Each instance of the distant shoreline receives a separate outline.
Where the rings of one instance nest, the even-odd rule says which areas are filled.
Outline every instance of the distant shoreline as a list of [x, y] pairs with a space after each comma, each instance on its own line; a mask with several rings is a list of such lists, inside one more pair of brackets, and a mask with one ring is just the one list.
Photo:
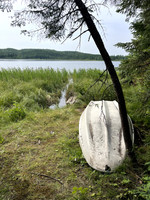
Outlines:
[[[29, 61], [95, 61], [99, 62], [100, 61], [105, 61], [103, 60], [90, 60], [86, 59], [88, 60], [84, 59], [85, 60], [81, 59], [83, 60], [75, 59], [77, 60], [73, 59], [72, 60], [66, 59], [29, 59], [15, 58], [11, 59], [13, 58], [5, 58], [7, 59], [0, 58], [0, 61], [6, 61], [4, 60], [8, 61], [6, 60], [11, 61], [11, 60], [14, 61], [12, 60], [16, 61], [17, 60], [22, 61], [20, 60], [24, 61], [22, 60]], [[113, 60], [111, 61], [116, 61], [120, 62], [122, 60]]]
[[[58, 61], [64, 60], [71, 61], [103, 61], [102, 56], [97, 54], [93, 54], [83, 53], [75, 51], [59, 51], [47, 49], [22, 49], [20, 50], [9, 48], [5, 49], [0, 49], [0, 59], [3, 60], [9, 59], [10, 60], [48, 60], [53, 61], [51, 60]], [[126, 57], [127, 56], [119, 55], [113, 55], [109, 57], [111, 57], [112, 61], [120, 61], [125, 59]]]

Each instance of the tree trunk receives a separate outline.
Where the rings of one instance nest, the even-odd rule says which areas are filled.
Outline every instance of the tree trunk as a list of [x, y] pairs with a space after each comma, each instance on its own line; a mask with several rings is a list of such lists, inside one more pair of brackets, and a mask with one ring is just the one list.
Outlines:
[[74, 0], [80, 11], [86, 23], [90, 33], [105, 63], [106, 67], [109, 72], [117, 95], [120, 113], [121, 120], [122, 124], [123, 131], [126, 147], [128, 151], [128, 153], [133, 162], [136, 162], [136, 158], [133, 150], [132, 143], [129, 126], [125, 101], [121, 85], [116, 72], [114, 66], [108, 53], [106, 49], [105, 48], [104, 44], [100, 35], [86, 7], [82, 1], [83, 0]]

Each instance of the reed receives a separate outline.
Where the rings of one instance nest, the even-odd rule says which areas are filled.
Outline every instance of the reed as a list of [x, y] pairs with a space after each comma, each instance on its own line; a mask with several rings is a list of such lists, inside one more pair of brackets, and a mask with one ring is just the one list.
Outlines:
[[99, 77], [103, 72], [103, 71], [96, 69], [79, 69], [78, 71], [76, 70], [75, 69], [72, 73], [72, 77], [74, 81], [75, 82], [84, 78], [87, 78], [95, 80], [99, 78]]
[[7, 81], [9, 81], [15, 79], [28, 82], [28, 81], [40, 79], [55, 81], [59, 82], [61, 81], [65, 81], [67, 77], [67, 72], [64, 68], [62, 71], [51, 69], [53, 68], [49, 68], [43, 69], [44, 68], [32, 69], [28, 69], [28, 68], [21, 70], [23, 69], [18, 68], [14, 68], [12, 69], [2, 69], [0, 72], [0, 80]]
[[0, 99], [0, 106], [4, 107], [6, 109], [13, 107], [14, 103], [14, 102], [19, 103], [22, 107], [23, 105], [26, 109], [33, 110], [37, 110], [41, 108], [48, 108], [51, 104], [56, 103], [57, 103], [61, 94], [61, 90], [64, 88], [68, 81], [69, 74], [68, 73], [65, 69], [60, 71], [61, 70], [55, 70], [50, 68], [44, 69], [42, 68], [34, 70], [32, 69], [17, 69], [13, 68], [15, 69], [2, 69], [0, 72], [0, 90], [1, 94]]

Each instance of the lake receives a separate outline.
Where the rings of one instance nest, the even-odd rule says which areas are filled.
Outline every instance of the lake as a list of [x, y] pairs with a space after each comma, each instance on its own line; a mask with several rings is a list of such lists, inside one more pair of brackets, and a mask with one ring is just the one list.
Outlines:
[[[65, 68], [68, 71], [73, 71], [75, 68], [76, 70], [83, 69], [89, 69], [89, 68], [93, 69], [97, 68], [96, 69], [104, 70], [105, 69], [105, 65], [103, 61], [70, 61], [66, 60], [60, 61], [62, 60], [57, 61], [47, 60], [32, 60], [8, 59], [0, 59], [0, 70], [3, 69], [21, 68], [22, 69], [28, 68], [32, 69], [43, 68], [52, 68], [56, 70], [58, 69], [60, 70]], [[121, 61], [113, 61], [114, 66], [117, 67], [119, 66], [120, 62]]]

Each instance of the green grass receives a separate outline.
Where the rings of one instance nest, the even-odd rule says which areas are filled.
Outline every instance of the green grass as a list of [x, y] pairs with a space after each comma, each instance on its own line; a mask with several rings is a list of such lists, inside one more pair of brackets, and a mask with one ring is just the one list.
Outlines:
[[[78, 139], [78, 133], [79, 119], [84, 108], [89, 100], [93, 100], [93, 95], [98, 100], [105, 93], [105, 98], [111, 99], [116, 97], [105, 92], [105, 84], [99, 95], [98, 92], [101, 87], [101, 82], [96, 83], [93, 87], [88, 90], [90, 96], [86, 97], [86, 91], [99, 77], [102, 72], [95, 70], [81, 70], [78, 72], [74, 71], [71, 75], [74, 81], [68, 89], [68, 96], [77, 95], [77, 104], [60, 109], [52, 110], [48, 108], [46, 99], [58, 99], [58, 95], [61, 90], [67, 83], [70, 75], [64, 71], [63, 72], [50, 70], [32, 70], [27, 74], [32, 74], [32, 78], [25, 75], [26, 71], [17, 70], [11, 71], [6, 70], [1, 73], [0, 83], [0, 90], [1, 94], [0, 101], [0, 192], [0, 200], [38, 200], [47, 199], [60, 200], [64, 199], [69, 200], [115, 200], [119, 199], [126, 200], [149, 200], [150, 182], [149, 176], [150, 168], [150, 139], [148, 126], [144, 121], [148, 120], [147, 118], [140, 120], [136, 113], [137, 107], [137, 103], [136, 96], [139, 86], [123, 86], [126, 96], [128, 111], [137, 126], [142, 133], [142, 140], [139, 144], [135, 144], [135, 152], [140, 165], [133, 168], [128, 156], [125, 161], [115, 172], [108, 174], [102, 173], [91, 168], [86, 162], [82, 154]], [[13, 74], [18, 72], [18, 75]], [[102, 79], [104, 81], [105, 75]], [[109, 84], [109, 78], [107, 84]]]
[[[51, 110], [46, 110], [42, 112], [32, 112], [24, 119], [15, 123], [11, 123], [1, 129], [1, 134], [3, 137], [3, 141], [1, 145], [0, 158], [1, 162], [0, 167], [1, 178], [0, 187], [0, 199], [4, 200], [5, 199], [31, 199], [35, 200], [40, 199], [66, 199], [70, 200], [79, 199], [96, 199], [94, 200], [103, 199], [142, 199], [139, 195], [140, 190], [146, 191], [144, 195], [149, 191], [147, 187], [145, 177], [148, 177], [146, 169], [143, 175], [142, 169], [138, 168], [134, 170], [131, 166], [130, 160], [126, 160], [123, 165], [111, 174], [104, 174], [93, 169], [87, 164], [82, 155], [78, 140], [78, 124], [81, 113], [81, 110], [75, 108], [72, 106], [61, 109]], [[148, 152], [142, 152], [138, 151], [142, 159]]]
[[115, 100], [116, 98], [116, 96], [114, 90], [112, 86], [112, 83], [109, 76], [107, 72], [101, 71], [97, 69], [91, 70], [93, 69], [84, 70], [86, 69], [82, 69], [78, 71], [74, 70], [72, 74], [73, 84], [69, 86], [67, 93], [67, 97], [74, 95], [78, 97], [78, 101], [83, 107], [83, 104], [87, 105], [91, 100], [96, 100], [94, 101], [103, 100]]
[[65, 86], [68, 81], [68, 73], [64, 70], [60, 71], [58, 70], [56, 71], [52, 69], [39, 69], [35, 70], [27, 69], [22, 70], [20, 69], [5, 70], [3, 69], [0, 73], [0, 89], [1, 93], [0, 100], [0, 106], [6, 109], [12, 107], [14, 103], [15, 102], [19, 103], [27, 109], [30, 110], [38, 110], [41, 108], [47, 108], [51, 105], [55, 103], [57, 104], [59, 100], [61, 93], [61, 91]]

